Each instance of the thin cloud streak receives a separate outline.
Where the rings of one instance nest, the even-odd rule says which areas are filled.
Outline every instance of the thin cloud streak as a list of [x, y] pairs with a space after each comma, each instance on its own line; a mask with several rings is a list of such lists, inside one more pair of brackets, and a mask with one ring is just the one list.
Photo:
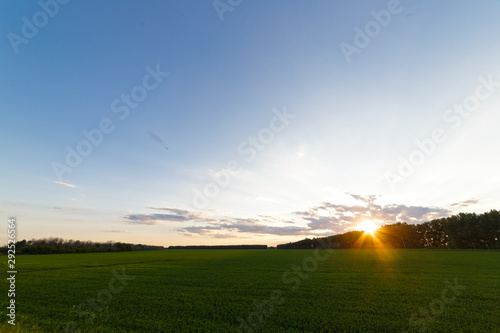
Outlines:
[[62, 206], [57, 206], [55, 207], [50, 207], [48, 208], [57, 210], [66, 211], [81, 211], [83, 212], [92, 211], [95, 209], [91, 207], [80, 207]]
[[470, 199], [455, 203], [451, 204], [450, 207], [464, 207], [464, 208], [469, 206], [474, 205], [479, 203], [479, 199], [475, 199], [474, 198]]
[[53, 181], [53, 183], [66, 186], [72, 188], [77, 188], [77, 186], [72, 184], [62, 182], [58, 181]]

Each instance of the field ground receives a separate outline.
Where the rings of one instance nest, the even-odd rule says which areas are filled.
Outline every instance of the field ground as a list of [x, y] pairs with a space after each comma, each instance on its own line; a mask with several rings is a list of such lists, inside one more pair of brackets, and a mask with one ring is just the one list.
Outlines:
[[[16, 285], [16, 321], [23, 326], [11, 331], [26, 332], [82, 332], [227, 332], [240, 330], [246, 332], [305, 332], [420, 332], [500, 332], [500, 251], [442, 250], [336, 250], [329, 254], [325, 251], [301, 250], [166, 250], [141, 252], [21, 256], [16, 257], [18, 271]], [[0, 331], [11, 332], [5, 316], [8, 286], [5, 278], [1, 280], [0, 287], [4, 295], [1, 300], [2, 316]], [[5, 256], [0, 269], [7, 272]]]

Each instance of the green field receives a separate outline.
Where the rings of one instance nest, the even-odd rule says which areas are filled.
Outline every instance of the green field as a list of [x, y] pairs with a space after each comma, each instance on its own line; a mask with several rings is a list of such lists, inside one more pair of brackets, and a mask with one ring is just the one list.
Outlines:
[[[24, 332], [187, 332], [229, 332], [234, 331], [253, 332], [420, 332], [500, 332], [500, 251], [444, 250], [337, 250], [332, 252], [307, 250], [165, 250], [142, 252], [18, 256], [16, 262], [18, 271], [16, 285], [16, 330], [12, 330], [5, 316], [8, 286], [5, 278], [1, 281], [3, 318], [0, 330]], [[6, 256], [1, 267], [6, 272]]]

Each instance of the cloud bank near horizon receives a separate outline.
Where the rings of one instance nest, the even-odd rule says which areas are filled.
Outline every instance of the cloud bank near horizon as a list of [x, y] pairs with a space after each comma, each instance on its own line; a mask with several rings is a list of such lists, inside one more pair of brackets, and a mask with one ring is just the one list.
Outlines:
[[[359, 224], [366, 220], [371, 220], [381, 225], [402, 222], [416, 224], [452, 215], [452, 211], [448, 208], [416, 206], [397, 204], [380, 205], [375, 203], [379, 196], [372, 195], [362, 195], [346, 193], [355, 200], [357, 204], [345, 205], [323, 202], [305, 211], [299, 211], [291, 212], [289, 219], [278, 218], [260, 215], [256, 218], [239, 218], [224, 216], [215, 216], [209, 213], [204, 213], [174, 208], [162, 207], [147, 207], [151, 209], [164, 211], [168, 213], [138, 214], [130, 214], [123, 217], [127, 223], [132, 224], [155, 226], [171, 222], [191, 225], [184, 226], [174, 229], [185, 236], [205, 236], [217, 238], [244, 237], [242, 235], [307, 236], [321, 236], [342, 233], [356, 229]], [[477, 199], [473, 199], [450, 205], [457, 206], [470, 205], [476, 203]]]

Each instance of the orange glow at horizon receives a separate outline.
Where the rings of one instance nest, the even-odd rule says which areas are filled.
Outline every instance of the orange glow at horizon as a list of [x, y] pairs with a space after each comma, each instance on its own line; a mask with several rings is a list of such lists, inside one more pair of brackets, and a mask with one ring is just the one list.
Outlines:
[[365, 221], [359, 226], [360, 230], [364, 231], [364, 232], [369, 234], [373, 236], [375, 231], [379, 228], [379, 226], [373, 222], [368, 220], [366, 221]]

